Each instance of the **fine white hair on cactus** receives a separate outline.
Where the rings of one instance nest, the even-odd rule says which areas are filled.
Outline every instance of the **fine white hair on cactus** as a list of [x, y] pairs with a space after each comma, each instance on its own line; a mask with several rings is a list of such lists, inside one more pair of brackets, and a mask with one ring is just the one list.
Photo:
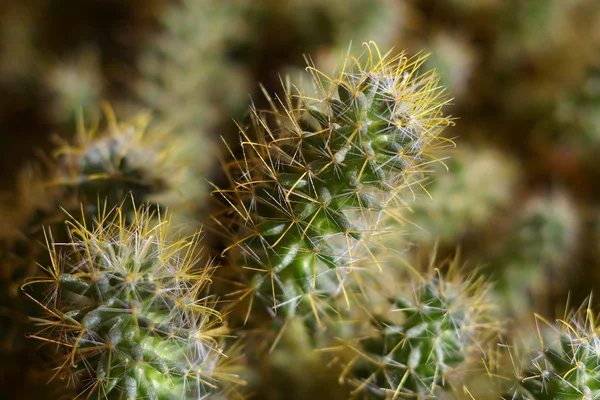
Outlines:
[[[557, 320], [555, 324], [550, 323], [540, 316], [536, 315], [540, 345], [538, 349], [533, 351], [523, 351], [520, 358], [527, 361], [524, 370], [521, 365], [514, 365], [519, 384], [511, 390], [509, 396], [514, 399], [537, 400], [562, 399], [572, 398], [588, 400], [599, 398], [600, 394], [600, 378], [599, 374], [600, 356], [600, 340], [598, 336], [599, 326], [596, 315], [592, 309], [592, 297], [590, 296], [578, 309], [566, 312], [563, 318]], [[545, 326], [549, 326], [554, 333], [555, 341], [549, 340], [549, 334], [542, 331]]]
[[203, 262], [199, 250], [199, 233], [187, 238], [174, 240], [169, 215], [134, 206], [133, 217], [119, 207], [110, 212], [102, 211], [91, 228], [74, 219], [67, 221], [71, 243], [54, 243], [50, 232], [48, 237], [51, 265], [44, 268], [48, 275], [29, 279], [24, 286], [43, 284], [49, 286], [45, 300], [34, 300], [44, 309], [46, 317], [32, 319], [41, 328], [33, 337], [58, 345], [66, 352], [57, 373], [69, 375], [81, 392], [97, 398], [166, 398], [203, 398], [223, 390], [224, 381], [236, 380], [236, 376], [220, 369], [223, 362], [223, 341], [228, 331], [216, 306], [216, 300], [205, 293], [214, 269], [210, 262]]
[[231, 244], [223, 253], [230, 253], [232, 273], [247, 286], [240, 296], [252, 303], [255, 297], [266, 301], [269, 308], [288, 314], [320, 313], [316, 298], [324, 299], [344, 290], [345, 275], [356, 267], [378, 264], [370, 249], [381, 231], [382, 217], [401, 205], [399, 193], [405, 191], [435, 158], [429, 152], [441, 140], [438, 136], [442, 129], [452, 123], [441, 111], [447, 100], [433, 71], [420, 72], [424, 56], [409, 58], [404, 55], [381, 54], [375, 44], [371, 43], [361, 58], [348, 58], [336, 77], [329, 77], [312, 66], [308, 68], [319, 93], [316, 98], [304, 96], [302, 90], [286, 85], [286, 97], [274, 99], [266, 95], [272, 109], [264, 112], [253, 108], [249, 127], [240, 127], [241, 156], [226, 165], [230, 187], [216, 190], [226, 203], [222, 215], [214, 218]]
[[[432, 259], [428, 274], [421, 274], [416, 269], [412, 270], [413, 279], [407, 279], [406, 272], [395, 278], [393, 273], [376, 277], [358, 297], [359, 313], [365, 313], [371, 324], [362, 324], [353, 337], [343, 339], [339, 355], [349, 354], [340, 381], [353, 387], [352, 398], [393, 399], [416, 398], [436, 398], [446, 389], [464, 385], [459, 376], [466, 370], [476, 371], [475, 367], [488, 344], [495, 343], [499, 329], [494, 310], [489, 294], [491, 287], [485, 280], [472, 274], [465, 275], [456, 258], [447, 266]], [[356, 315], [355, 320], [364, 321], [364, 317]]]

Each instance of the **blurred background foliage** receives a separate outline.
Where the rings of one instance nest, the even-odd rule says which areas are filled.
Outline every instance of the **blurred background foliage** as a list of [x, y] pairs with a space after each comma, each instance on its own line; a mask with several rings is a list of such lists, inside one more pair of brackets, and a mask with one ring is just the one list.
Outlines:
[[[238, 133], [234, 120], [244, 121], [250, 100], [265, 106], [259, 83], [270, 93], [281, 91], [280, 80], [287, 75], [295, 79], [306, 64], [303, 54], [328, 73], [345, 56], [352, 40], [354, 52], [361, 51], [360, 42], [375, 40], [381, 48], [431, 53], [426, 66], [436, 68], [453, 101], [447, 111], [458, 117], [455, 127], [444, 132], [457, 143], [457, 149], [444, 149], [437, 156], [449, 166], [449, 173], [440, 164], [437, 176], [406, 201], [404, 240], [415, 245], [414, 254], [428, 253], [436, 246], [442, 257], [461, 249], [462, 258], [478, 265], [497, 282], [507, 313], [520, 323], [534, 311], [550, 317], [563, 308], [569, 293], [572, 304], [579, 304], [591, 290], [600, 290], [600, 162], [600, 3], [596, 0], [158, 0], [129, 1], [111, 0], [2, 0], [0, 10], [0, 187], [13, 202], [25, 183], [17, 178], [28, 164], [39, 161], [39, 150], [51, 155], [55, 146], [49, 138], [57, 135], [68, 141], [76, 136], [78, 121], [90, 127], [102, 120], [99, 101], [109, 101], [119, 120], [130, 120], [142, 110], [152, 112], [148, 130], [171, 130], [185, 146], [178, 156], [201, 187], [193, 191], [199, 223], [209, 205], [207, 179], [219, 184], [224, 178], [216, 174], [223, 141], [231, 143]], [[2, 285], [13, 279], [8, 272], [6, 276]], [[13, 215], [2, 222], [19, 220]]]

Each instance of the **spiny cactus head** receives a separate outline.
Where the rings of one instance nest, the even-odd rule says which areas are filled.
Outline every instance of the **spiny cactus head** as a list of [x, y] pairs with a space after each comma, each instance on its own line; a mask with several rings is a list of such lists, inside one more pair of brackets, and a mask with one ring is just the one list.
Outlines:
[[145, 200], [169, 187], [165, 173], [162, 169], [170, 165], [164, 165], [165, 154], [161, 154], [162, 146], [158, 140], [160, 138], [146, 132], [147, 117], [141, 116], [130, 123], [118, 125], [111, 109], [105, 106], [108, 125], [105, 129], [80, 129], [75, 144], [65, 143], [55, 151], [55, 176], [51, 184], [62, 185], [72, 189], [93, 208], [98, 199], [107, 199], [110, 209], [118, 204], [130, 193], [138, 200]]
[[222, 357], [222, 338], [227, 331], [215, 306], [215, 300], [202, 295], [214, 269], [210, 264], [201, 264], [198, 252], [198, 236], [172, 241], [168, 216], [155, 215], [146, 208], [134, 208], [133, 220], [129, 222], [124, 210], [120, 207], [111, 212], [101, 213], [91, 229], [73, 219], [68, 221], [71, 242], [67, 245], [53, 242], [49, 233], [51, 264], [45, 268], [48, 275], [29, 279], [25, 286], [26, 294], [31, 286], [45, 284], [47, 296], [43, 301], [35, 300], [44, 310], [46, 317], [32, 319], [40, 328], [34, 337], [59, 346], [64, 355], [59, 373], [76, 382], [79, 391], [93, 398], [135, 399], [140, 398], [156, 399], [199, 398], [218, 391], [221, 385], [219, 367]]
[[248, 131], [242, 129], [241, 140], [243, 159], [235, 160], [227, 166], [231, 187], [216, 191], [225, 198], [226, 208], [222, 211], [233, 217], [229, 223], [217, 220], [231, 240], [232, 263], [246, 270], [248, 290], [276, 309], [283, 306], [286, 313], [294, 314], [302, 303], [315, 310], [314, 300], [343, 290], [344, 276], [355, 267], [372, 258], [369, 246], [383, 215], [399, 205], [399, 195], [432, 161], [430, 150], [437, 143], [440, 131], [452, 122], [441, 113], [446, 100], [433, 72], [420, 72], [424, 57], [408, 58], [402, 55], [381, 54], [373, 43], [360, 59], [348, 59], [335, 78], [329, 78], [311, 66], [313, 81], [319, 92], [319, 98], [308, 98], [301, 93], [292, 94], [289, 86], [286, 98], [278, 100], [280, 108], [269, 98], [274, 110], [264, 111], [252, 110], [253, 118]]
[[555, 330], [558, 335], [557, 346], [546, 345], [545, 341], [541, 339], [541, 350], [532, 356], [526, 372], [520, 376], [521, 388], [516, 390], [513, 398], [533, 400], [574, 399], [591, 400], [600, 397], [600, 339], [598, 335], [599, 329], [595, 313], [590, 309], [591, 299], [588, 303], [556, 323]]
[[354, 387], [353, 394], [358, 398], [381, 399], [424, 398], [435, 398], [445, 389], [450, 388], [462, 372], [476, 364], [488, 342], [497, 337], [498, 327], [493, 315], [493, 307], [488, 297], [489, 285], [481, 279], [464, 278], [454, 262], [445, 275], [435, 268], [428, 276], [420, 277], [399, 292], [389, 292], [388, 299], [392, 307], [384, 314], [371, 314], [372, 325], [370, 333], [357, 340], [346, 342], [356, 355], [347, 365], [340, 380]]
[[[187, 165], [178, 157], [183, 150], [180, 142], [168, 138], [167, 132], [147, 128], [149, 117], [142, 113], [129, 122], [118, 124], [111, 108], [105, 104], [106, 123], [102, 122], [86, 129], [81, 119], [76, 137], [73, 141], [59, 140], [59, 144], [52, 154], [43, 159], [43, 168], [39, 165], [28, 166], [19, 177], [17, 194], [5, 203], [15, 221], [7, 228], [8, 235], [18, 232], [30, 237], [44, 226], [60, 223], [65, 219], [60, 207], [71, 213], [78, 213], [82, 206], [87, 217], [91, 220], [103, 206], [110, 209], [119, 205], [126, 207], [132, 203], [123, 201], [130, 193], [138, 201], [169, 208], [178, 220], [195, 212], [199, 207], [194, 196], [198, 189], [198, 185], [186, 179], [190, 171]], [[0, 228], [0, 237], [5, 233]]]

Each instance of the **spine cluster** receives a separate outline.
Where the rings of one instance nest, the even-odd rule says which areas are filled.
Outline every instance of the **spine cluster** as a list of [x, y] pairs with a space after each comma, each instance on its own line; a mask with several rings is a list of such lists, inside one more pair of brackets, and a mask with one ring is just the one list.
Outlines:
[[118, 208], [114, 212], [103, 215], [93, 227], [89, 228], [76, 221], [68, 221], [71, 241], [68, 245], [52, 243], [50, 236], [51, 260], [47, 276], [30, 279], [26, 287], [44, 284], [49, 294], [41, 304], [47, 316], [34, 319], [39, 330], [34, 336], [47, 342], [59, 345], [63, 360], [59, 372], [71, 377], [81, 393], [96, 399], [155, 399], [202, 398], [216, 391], [219, 374], [218, 364], [222, 358], [222, 337], [226, 332], [219, 313], [213, 307], [213, 300], [202, 295], [214, 268], [208, 265], [197, 267], [197, 237], [171, 242], [168, 219], [152, 220], [152, 213], [144, 209], [136, 210], [134, 220], [129, 224], [122, 209]]
[[230, 247], [231, 263], [242, 270], [247, 282], [249, 296], [259, 298], [273, 310], [281, 308], [286, 315], [294, 314], [301, 304], [316, 312], [315, 297], [340, 291], [346, 276], [354, 267], [367, 263], [376, 264], [370, 249], [385, 228], [381, 226], [382, 216], [398, 207], [398, 195], [431, 160], [428, 152], [435, 143], [441, 129], [451, 123], [440, 110], [445, 102], [442, 90], [431, 72], [420, 73], [421, 58], [409, 59], [402, 55], [391, 57], [379, 54], [374, 47], [369, 47], [366, 58], [348, 62], [336, 78], [329, 78], [312, 68], [314, 83], [319, 89], [321, 98], [315, 99], [288, 92], [285, 99], [272, 101], [273, 111], [253, 111], [252, 125], [241, 136], [242, 156], [227, 166], [231, 184], [230, 188], [217, 190], [225, 199], [230, 222], [218, 221], [233, 239]]
[[532, 357], [527, 369], [520, 379], [521, 387], [511, 395], [513, 399], [540, 400], [569, 399], [580, 399], [585, 400], [598, 398], [600, 394], [600, 343], [598, 339], [598, 325], [595, 314], [589, 307], [584, 307], [564, 319], [555, 327], [558, 334], [557, 346], [547, 345], [542, 339], [540, 351]]
[[[484, 357], [483, 348], [497, 338], [498, 327], [494, 319], [492, 304], [489, 297], [490, 286], [482, 280], [464, 276], [454, 261], [447, 272], [443, 272], [436, 267], [427, 274], [390, 290], [389, 282], [378, 286], [378, 294], [389, 305], [385, 307], [374, 307], [375, 302], [372, 296], [365, 298], [362, 306], [367, 312], [371, 321], [370, 327], [346, 342], [345, 346], [354, 356], [347, 362], [340, 380], [353, 388], [353, 398], [384, 399], [436, 398], [452, 385], [460, 371], [465, 372], [469, 367], [473, 368], [479, 358]], [[387, 290], [381, 286], [388, 286]]]

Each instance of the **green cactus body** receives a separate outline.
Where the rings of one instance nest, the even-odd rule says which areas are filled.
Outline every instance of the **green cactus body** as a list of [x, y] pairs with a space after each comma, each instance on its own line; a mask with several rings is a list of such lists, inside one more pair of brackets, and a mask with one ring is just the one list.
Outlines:
[[266, 112], [255, 111], [251, 131], [242, 133], [241, 143], [244, 156], [230, 164], [231, 189], [219, 190], [228, 204], [226, 211], [234, 218], [230, 224], [217, 221], [227, 229], [233, 243], [228, 249], [233, 255], [232, 265], [246, 268], [250, 291], [275, 308], [285, 306], [286, 314], [293, 314], [299, 303], [309, 304], [312, 311], [318, 314], [320, 297], [339, 291], [347, 273], [370, 256], [367, 242], [373, 237], [383, 214], [397, 207], [398, 192], [406, 186], [411, 176], [421, 171], [430, 160], [426, 154], [442, 128], [450, 123], [440, 112], [445, 100], [432, 72], [421, 74], [417, 71], [424, 59], [407, 59], [402, 55], [388, 59], [369, 47], [367, 62], [357, 61], [343, 68], [337, 79], [324, 78], [319, 71], [313, 70], [315, 83], [322, 91], [321, 99], [300, 98], [296, 106], [291, 95], [285, 100], [284, 111]]
[[50, 286], [50, 296], [41, 304], [47, 314], [45, 318], [33, 318], [40, 330], [33, 336], [62, 346], [65, 351], [61, 369], [76, 382], [79, 392], [96, 399], [170, 399], [203, 398], [220, 390], [218, 365], [222, 357], [220, 346], [226, 330], [220, 323], [220, 316], [209, 300], [199, 300], [213, 270], [210, 266], [194, 268], [198, 260], [197, 237], [170, 242], [169, 220], [155, 220], [148, 210], [136, 209], [134, 221], [129, 225], [122, 209], [118, 208], [115, 212], [103, 215], [91, 230], [75, 221], [70, 221], [71, 251], [62, 251], [59, 244], [51, 243], [52, 265], [47, 268], [49, 277], [31, 278], [26, 287], [43, 283]]
[[491, 316], [491, 303], [486, 299], [488, 287], [484, 282], [465, 279], [455, 273], [442, 278], [437, 270], [435, 277], [415, 282], [409, 289], [410, 296], [407, 291], [388, 294], [392, 307], [382, 315], [377, 313], [371, 315], [373, 323], [370, 332], [360, 339], [347, 341], [356, 356], [347, 364], [341, 380], [355, 387], [353, 394], [356, 398], [383, 399], [418, 398], [436, 398], [440, 393], [440, 388], [448, 385], [452, 375], [477, 359], [480, 349], [486, 347], [486, 342], [497, 330]]
[[560, 332], [560, 346], [554, 349], [546, 347], [542, 341], [542, 350], [531, 361], [532, 368], [520, 380], [523, 391], [517, 391], [512, 398], [516, 399], [539, 400], [590, 400], [600, 398], [600, 342], [598, 338], [598, 326], [593, 313], [590, 309], [583, 309], [574, 315], [561, 321], [557, 328]]

